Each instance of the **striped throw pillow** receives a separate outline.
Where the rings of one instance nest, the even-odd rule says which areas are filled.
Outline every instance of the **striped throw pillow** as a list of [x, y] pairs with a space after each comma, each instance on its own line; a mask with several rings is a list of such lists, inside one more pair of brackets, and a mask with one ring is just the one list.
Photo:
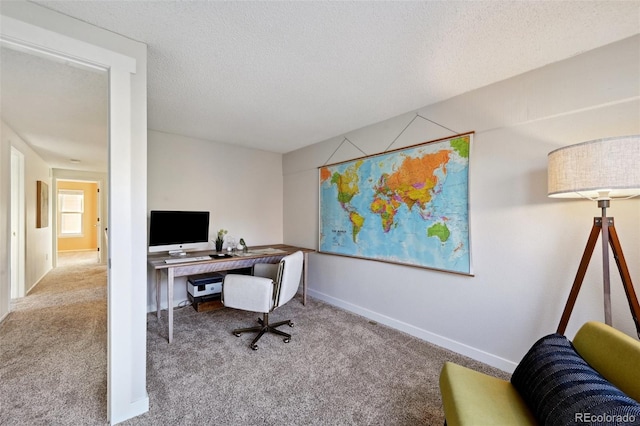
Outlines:
[[566, 337], [559, 334], [552, 334], [542, 338], [535, 343], [516, 368], [511, 378], [512, 383], [541, 424], [554, 426], [559, 425], [640, 425], [640, 404], [625, 394], [609, 382], [580, 357]]

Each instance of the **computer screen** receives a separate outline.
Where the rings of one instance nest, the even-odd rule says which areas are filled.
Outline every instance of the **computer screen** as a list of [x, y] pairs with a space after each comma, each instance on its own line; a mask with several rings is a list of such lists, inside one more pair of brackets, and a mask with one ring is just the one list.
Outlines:
[[185, 250], [204, 250], [209, 248], [209, 222], [210, 212], [206, 211], [159, 211], [155, 210], [150, 212], [149, 235], [149, 252], [161, 252], [166, 251], [171, 253], [169, 254], [179, 253]]

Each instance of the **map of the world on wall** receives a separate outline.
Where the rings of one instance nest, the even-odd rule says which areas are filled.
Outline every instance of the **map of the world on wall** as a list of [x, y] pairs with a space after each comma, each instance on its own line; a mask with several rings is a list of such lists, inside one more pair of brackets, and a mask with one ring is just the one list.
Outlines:
[[319, 168], [319, 252], [350, 256], [466, 274], [471, 274], [468, 197], [469, 193], [469, 157], [472, 134], [465, 134], [389, 152]]

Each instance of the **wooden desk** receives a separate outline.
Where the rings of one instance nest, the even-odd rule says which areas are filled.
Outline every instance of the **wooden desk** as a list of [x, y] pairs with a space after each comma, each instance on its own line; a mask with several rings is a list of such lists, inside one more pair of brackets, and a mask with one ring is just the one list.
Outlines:
[[[250, 267], [257, 263], [277, 263], [287, 255], [301, 250], [304, 254], [303, 273], [303, 304], [306, 304], [307, 286], [307, 274], [308, 254], [316, 250], [278, 244], [279, 245], [259, 246], [251, 247], [248, 253], [236, 252], [233, 257], [220, 259], [212, 258], [207, 260], [175, 263], [165, 263], [165, 259], [174, 259], [166, 255], [148, 255], [148, 264], [156, 271], [156, 294], [157, 314], [158, 320], [161, 316], [161, 276], [164, 271], [167, 275], [168, 329], [168, 340], [170, 344], [173, 339], [173, 294], [174, 278], [211, 272], [232, 270]], [[216, 253], [215, 250], [207, 251], [190, 252], [188, 256], [205, 256]]]

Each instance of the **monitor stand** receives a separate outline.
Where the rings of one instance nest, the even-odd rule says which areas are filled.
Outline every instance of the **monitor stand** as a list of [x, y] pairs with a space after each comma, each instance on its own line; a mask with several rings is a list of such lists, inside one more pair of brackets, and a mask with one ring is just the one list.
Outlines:
[[187, 255], [187, 253], [180, 249], [176, 250], [172, 250], [168, 251], [168, 254], [173, 257], [182, 257]]

